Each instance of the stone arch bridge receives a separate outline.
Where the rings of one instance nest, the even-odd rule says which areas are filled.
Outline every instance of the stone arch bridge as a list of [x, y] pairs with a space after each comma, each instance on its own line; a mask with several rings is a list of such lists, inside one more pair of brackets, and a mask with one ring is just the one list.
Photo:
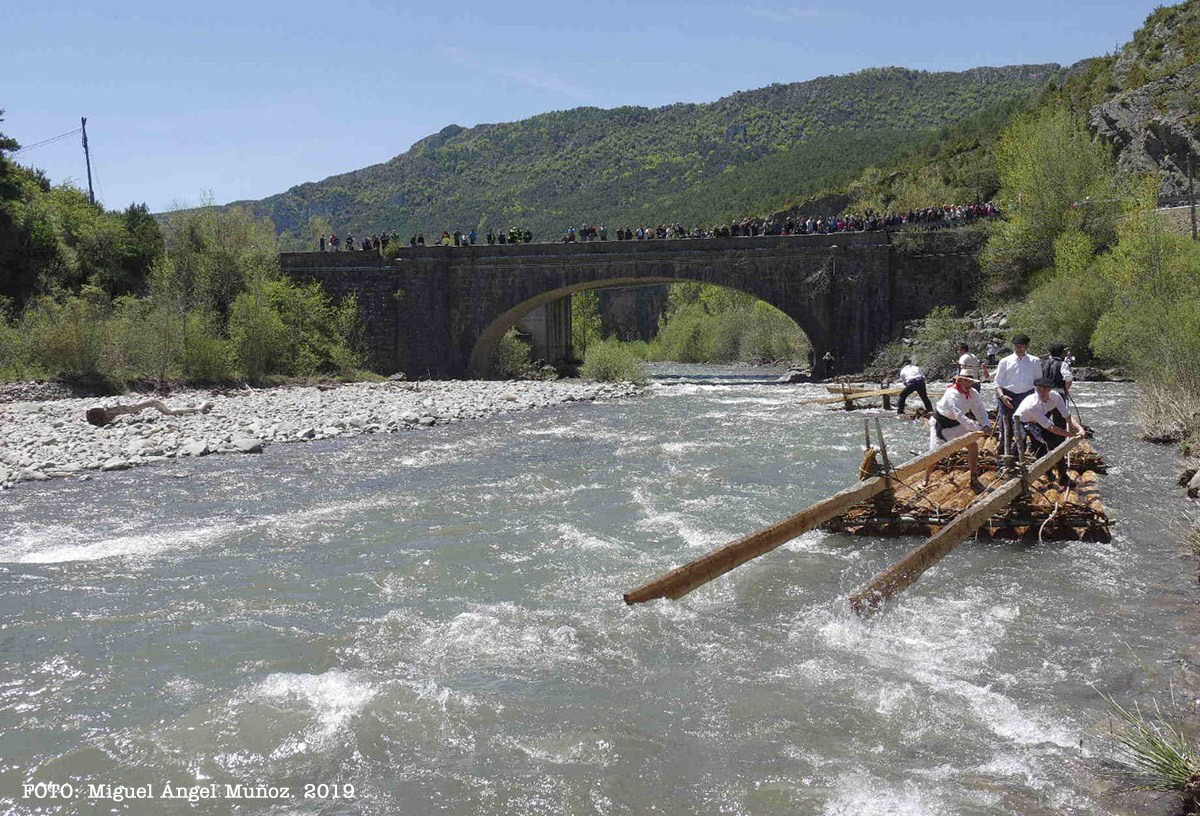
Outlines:
[[825, 235], [527, 244], [463, 247], [406, 247], [391, 261], [369, 252], [284, 253], [280, 256], [283, 272], [297, 281], [318, 281], [335, 300], [355, 292], [365, 324], [372, 368], [384, 374], [404, 372], [411, 378], [484, 376], [498, 338], [523, 319], [540, 315], [541, 350], [548, 361], [570, 354], [570, 295], [584, 290], [686, 282], [715, 284], [746, 292], [782, 310], [806, 333], [818, 359], [830, 350], [838, 371], [859, 371], [877, 347], [897, 337], [904, 322], [925, 316], [935, 306], [969, 307], [977, 287], [980, 234], [947, 230], [929, 233], [866, 232]]

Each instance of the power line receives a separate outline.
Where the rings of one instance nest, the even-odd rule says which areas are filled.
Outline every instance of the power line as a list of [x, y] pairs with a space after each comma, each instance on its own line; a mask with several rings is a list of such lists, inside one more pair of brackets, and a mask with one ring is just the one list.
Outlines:
[[67, 132], [54, 137], [49, 138], [30, 145], [23, 146], [16, 150], [12, 151], [13, 155], [33, 149], [51, 144], [77, 134], [81, 133], [82, 129], [78, 128]]

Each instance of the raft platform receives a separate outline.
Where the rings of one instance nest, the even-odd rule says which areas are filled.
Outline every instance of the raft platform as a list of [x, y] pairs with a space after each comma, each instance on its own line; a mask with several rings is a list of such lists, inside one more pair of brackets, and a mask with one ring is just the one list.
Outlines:
[[[979, 479], [985, 489], [981, 495], [971, 488], [967, 451], [959, 451], [938, 462], [927, 485], [922, 476], [898, 481], [891, 491], [861, 503], [820, 526], [825, 531], [876, 537], [931, 536], [1006, 478], [997, 475], [996, 438], [985, 438], [979, 445]], [[1076, 483], [1075, 488], [1060, 487], [1054, 470], [1030, 483], [1028, 489], [983, 524], [976, 533], [984, 538], [1036, 541], [1074, 540], [1107, 543], [1111, 541], [1110, 522], [1100, 495], [1099, 475], [1108, 472], [1103, 460], [1087, 442], [1080, 442], [1067, 456], [1067, 472]], [[1036, 459], [1027, 453], [1026, 467]]]
[[[997, 470], [996, 441], [979, 431], [968, 433], [899, 466], [892, 467], [879, 419], [874, 420], [878, 447], [871, 446], [870, 422], [865, 422], [865, 452], [857, 483], [770, 526], [740, 538], [624, 594], [624, 601], [630, 605], [658, 598], [677, 598], [813, 529], [879, 537], [928, 536], [927, 540], [848, 597], [851, 608], [861, 616], [873, 614], [891, 597], [917, 581], [921, 575], [974, 533], [985, 537], [1039, 541], [1070, 540], [1109, 542], [1111, 523], [1100, 499], [1098, 476], [1106, 471], [1103, 461], [1081, 436], [1069, 438], [1040, 458], [1025, 457]], [[981, 484], [972, 487], [967, 456], [970, 447], [978, 449]], [[1051, 474], [1064, 459], [1075, 486], [1063, 487]], [[932, 468], [927, 485], [924, 476]]]

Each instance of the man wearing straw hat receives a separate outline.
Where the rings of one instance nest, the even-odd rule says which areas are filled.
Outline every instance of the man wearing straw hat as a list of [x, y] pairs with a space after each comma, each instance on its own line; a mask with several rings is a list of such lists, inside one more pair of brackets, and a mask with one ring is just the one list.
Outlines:
[[[930, 451], [956, 438], [977, 430], [990, 430], [991, 425], [986, 408], [977, 389], [979, 382], [975, 368], [963, 367], [937, 403], [930, 419]], [[972, 487], [976, 492], [982, 491], [983, 486], [978, 479], [978, 444], [972, 444], [967, 447]], [[928, 467], [926, 473], [926, 484], [928, 480], [935, 466]]]

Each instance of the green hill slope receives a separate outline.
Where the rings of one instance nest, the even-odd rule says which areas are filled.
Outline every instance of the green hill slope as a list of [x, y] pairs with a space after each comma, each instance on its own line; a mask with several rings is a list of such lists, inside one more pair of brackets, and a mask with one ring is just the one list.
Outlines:
[[1052, 64], [934, 73], [890, 67], [741, 92], [708, 104], [678, 104], [656, 109], [625, 107], [608, 110], [584, 108], [548, 113], [517, 122], [481, 125], [468, 129], [453, 125], [414, 144], [411, 149], [387, 162], [298, 187], [257, 202], [238, 202], [271, 217], [280, 230], [307, 238], [309, 219], [323, 216], [340, 233], [395, 229], [403, 235], [418, 231], [525, 224], [541, 236], [556, 234], [571, 223], [701, 222], [765, 212], [893, 158], [933, 132], [1003, 100], [1032, 93], [1060, 75], [1060, 66]]

